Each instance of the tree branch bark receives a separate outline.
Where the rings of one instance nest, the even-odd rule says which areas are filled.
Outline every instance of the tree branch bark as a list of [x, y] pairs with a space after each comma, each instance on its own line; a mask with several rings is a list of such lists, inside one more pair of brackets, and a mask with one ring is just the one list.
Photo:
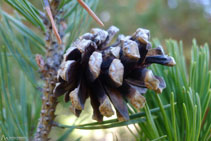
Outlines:
[[[52, 15], [48, 17], [51, 19], [46, 18], [45, 16], [45, 23], [47, 31], [45, 34], [46, 34], [46, 46], [47, 50], [46, 51], [44, 64], [40, 69], [41, 74], [44, 81], [45, 81], [45, 85], [43, 91], [42, 101], [42, 105], [39, 122], [37, 128], [34, 138], [35, 141], [42, 141], [49, 140], [48, 136], [51, 130], [55, 116], [55, 112], [57, 104], [58, 104], [57, 99], [54, 95], [53, 93], [56, 83], [57, 70], [58, 70], [61, 63], [64, 51], [64, 46], [61, 41], [60, 36], [61, 32], [64, 31], [62, 24], [59, 23], [61, 22], [58, 18], [56, 22], [55, 20], [54, 22], [53, 17], [58, 16], [56, 15]], [[50, 9], [51, 7], [49, 4], [46, 10], [47, 14], [49, 15], [49, 10], [50, 10], [52, 10], [50, 12], [55, 14], [58, 13], [56, 7], [54, 2], [52, 8], [53, 9]], [[58, 27], [58, 31], [57, 32], [56, 26], [55, 22], [56, 24], [57, 22]], [[43, 61], [38, 61], [41, 62]]]

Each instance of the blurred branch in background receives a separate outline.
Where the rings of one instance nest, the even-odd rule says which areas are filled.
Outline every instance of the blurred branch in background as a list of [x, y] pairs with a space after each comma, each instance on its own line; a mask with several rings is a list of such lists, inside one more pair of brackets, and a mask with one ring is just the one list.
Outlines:
[[151, 30], [152, 37], [158, 37], [159, 39], [170, 38], [179, 40], [183, 40], [185, 45], [191, 45], [192, 38], [196, 38], [200, 45], [207, 41], [210, 46], [211, 42], [210, 38], [211, 34], [210, 32], [211, 30], [211, 2], [208, 0], [147, 0], [115, 0], [117, 1], [109, 0], [104, 0], [99, 4], [101, 4], [99, 10], [101, 17], [100, 17], [107, 26], [111, 24], [119, 26], [122, 32], [126, 33], [130, 33], [138, 27], [146, 28]]

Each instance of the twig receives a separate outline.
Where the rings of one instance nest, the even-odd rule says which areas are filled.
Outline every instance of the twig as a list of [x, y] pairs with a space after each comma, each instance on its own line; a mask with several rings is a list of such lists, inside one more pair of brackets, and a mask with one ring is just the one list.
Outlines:
[[[47, 49], [46, 52], [45, 56], [45, 60], [39, 55], [36, 56], [36, 60], [39, 67], [40, 67], [41, 77], [45, 82], [45, 87], [43, 88], [42, 105], [40, 117], [36, 132], [34, 138], [35, 141], [44, 141], [49, 139], [48, 136], [51, 130], [52, 125], [53, 127], [53, 122], [55, 118], [55, 111], [58, 101], [57, 103], [57, 98], [54, 96], [53, 91], [55, 87], [57, 80], [56, 78], [57, 72], [61, 63], [64, 51], [64, 46], [61, 41], [59, 33], [57, 31], [53, 17], [50, 10], [50, 6], [47, 0], [44, 0], [45, 4], [46, 11], [49, 16], [52, 23], [52, 26], [51, 26], [49, 19], [45, 18], [42, 18], [47, 22], [44, 22], [47, 30], [46, 31], [46, 40], [45, 44]], [[59, 30], [64, 30], [62, 24], [59, 23], [61, 23], [61, 19], [56, 19], [58, 24], [59, 24]], [[52, 13], [57, 13], [57, 9], [52, 8]], [[53, 27], [54, 30], [52, 32], [52, 27]], [[56, 38], [54, 38], [54, 35], [56, 35]]]
[[[118, 124], [123, 123], [128, 121], [120, 122], [119, 123], [118, 119], [112, 119], [110, 120], [105, 121], [98, 123], [100, 122], [94, 122], [86, 124], [76, 125], [64, 125], [57, 123], [53, 125], [60, 128], [72, 128], [79, 129], [90, 130], [99, 129], [103, 129], [114, 128], [110, 126], [116, 124]], [[137, 113], [130, 115], [130, 119], [133, 120], [141, 119], [140, 120], [141, 122], [145, 120], [146, 119], [140, 117], [143, 117], [147, 114], [144, 112], [140, 112], [138, 113]], [[151, 113], [155, 113], [160, 111], [160, 108], [158, 107], [150, 110]], [[167, 109], [172, 105], [168, 104], [166, 105], [164, 105], [164, 109]], [[132, 123], [131, 121], [128, 125]], [[177, 104], [175, 103], [174, 103], [175, 105]]]

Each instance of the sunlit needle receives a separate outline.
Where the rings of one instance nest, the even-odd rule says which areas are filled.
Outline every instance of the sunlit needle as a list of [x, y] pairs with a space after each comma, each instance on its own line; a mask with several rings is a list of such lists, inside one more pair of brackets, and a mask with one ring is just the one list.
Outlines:
[[[61, 43], [62, 45], [62, 41], [59, 34], [54, 21], [50, 7], [48, 0], [43, 0], [44, 2], [45, 8], [48, 16], [49, 16], [51, 24], [52, 24], [52, 28], [55, 35], [60, 45]], [[96, 22], [102, 26], [104, 26], [103, 22], [99, 19], [96, 15], [83, 0], [77, 0], [78, 2], [88, 13]]]
[[77, 0], [80, 5], [84, 8], [95, 21], [102, 26], [104, 26], [103, 22], [99, 19], [96, 15], [89, 7], [83, 0]]

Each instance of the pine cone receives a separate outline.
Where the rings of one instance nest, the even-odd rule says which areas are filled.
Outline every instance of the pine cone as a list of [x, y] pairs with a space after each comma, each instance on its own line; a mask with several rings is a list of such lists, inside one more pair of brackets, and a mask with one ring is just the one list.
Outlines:
[[112, 103], [116, 111], [118, 119], [121, 121], [129, 120], [128, 110], [125, 101], [129, 102], [138, 110], [145, 106], [145, 98], [141, 95], [147, 92], [147, 88], [151, 89], [158, 93], [162, 93], [162, 91], [166, 86], [165, 82], [162, 77], [155, 76], [151, 70], [146, 68], [153, 63], [169, 66], [173, 66], [176, 64], [173, 58], [165, 55], [162, 47], [159, 47], [151, 49], [151, 43], [149, 42], [150, 34], [149, 30], [140, 28], [131, 36], [119, 35], [116, 41], [111, 45], [109, 45], [119, 30], [117, 27], [112, 26], [106, 31], [96, 28], [92, 29], [90, 33], [86, 33], [76, 40], [66, 52], [63, 57], [64, 57], [57, 76], [58, 82], [54, 90], [54, 93], [57, 97], [65, 94], [65, 102], [71, 101], [71, 111], [78, 117], [84, 108], [85, 100], [90, 97], [92, 108], [93, 106], [93, 118], [99, 122], [103, 121], [103, 116], [109, 117], [114, 114], [111, 103]]

